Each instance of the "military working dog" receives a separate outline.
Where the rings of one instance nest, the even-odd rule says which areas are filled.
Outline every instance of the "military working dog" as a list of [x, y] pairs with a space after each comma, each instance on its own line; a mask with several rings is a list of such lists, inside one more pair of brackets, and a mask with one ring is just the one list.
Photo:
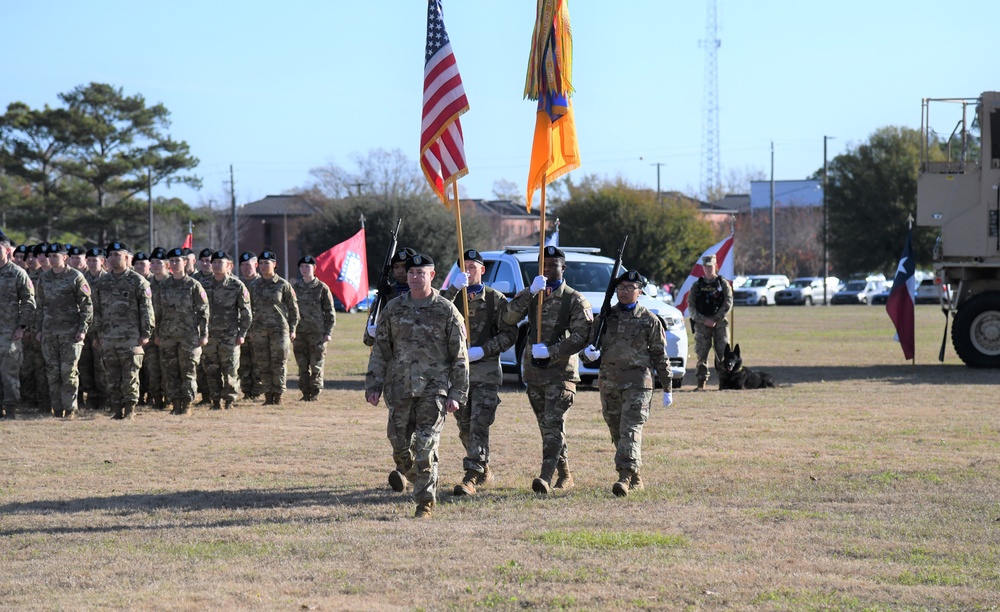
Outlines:
[[744, 367], [739, 344], [732, 348], [726, 346], [722, 360], [716, 358], [716, 368], [719, 374], [719, 390], [737, 390], [771, 388], [776, 387], [773, 377], [765, 372], [756, 372]]

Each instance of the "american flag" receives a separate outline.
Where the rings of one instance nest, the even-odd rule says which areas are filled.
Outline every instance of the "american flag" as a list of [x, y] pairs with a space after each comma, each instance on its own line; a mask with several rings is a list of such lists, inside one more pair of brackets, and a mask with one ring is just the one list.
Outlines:
[[448, 204], [445, 188], [462, 176], [468, 173], [464, 151], [464, 143], [459, 116], [469, 109], [457, 64], [445, 27], [442, 8], [440, 0], [429, 0], [428, 8], [421, 135], [421, 167], [432, 188], [446, 205]]

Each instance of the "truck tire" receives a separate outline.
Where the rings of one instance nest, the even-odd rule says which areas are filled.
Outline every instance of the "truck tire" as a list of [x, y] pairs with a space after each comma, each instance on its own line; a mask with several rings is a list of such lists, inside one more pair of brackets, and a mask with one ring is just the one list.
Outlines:
[[952, 331], [952, 340], [955, 351], [967, 366], [977, 368], [1000, 368], [1000, 292], [992, 291], [976, 295], [961, 305], [953, 320]]

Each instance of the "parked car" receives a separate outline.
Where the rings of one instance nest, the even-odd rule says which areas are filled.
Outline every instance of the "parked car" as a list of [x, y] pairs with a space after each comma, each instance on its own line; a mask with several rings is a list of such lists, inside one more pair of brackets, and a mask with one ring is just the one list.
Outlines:
[[365, 299], [357, 304], [357, 310], [362, 311], [368, 311], [371, 305], [374, 301], [377, 294], [377, 291], [374, 289], [370, 289]]
[[[538, 275], [538, 247], [510, 246], [501, 251], [481, 252], [486, 268], [483, 278], [485, 284], [503, 293], [510, 298], [530, 284], [533, 278]], [[566, 268], [564, 276], [569, 285], [584, 295], [591, 304], [595, 317], [599, 314], [615, 260], [598, 255], [598, 248], [559, 247], [566, 253]], [[683, 316], [679, 310], [650, 295], [650, 291], [639, 297], [639, 303], [658, 316], [664, 324], [666, 339], [666, 351], [670, 363], [673, 388], [679, 388], [682, 384], [688, 354], [687, 333]], [[504, 371], [520, 375], [523, 347], [527, 341], [528, 325], [526, 317], [519, 325], [519, 333], [515, 346], [502, 354], [500, 360]], [[598, 374], [599, 363], [588, 365], [581, 360], [579, 372], [583, 382], [593, 382]], [[453, 264], [442, 286], [448, 287], [451, 278], [459, 269]]]
[[885, 279], [883, 275], [870, 275], [865, 278], [855, 278], [848, 281], [843, 289], [835, 294], [831, 300], [831, 304], [868, 304], [871, 298], [876, 294], [884, 290], [885, 284]]
[[869, 304], [874, 305], [882, 305], [886, 304], [893, 285], [893, 280], [887, 280], [882, 291], [871, 296], [869, 300]]
[[[824, 304], [824, 277], [801, 277], [794, 279], [788, 287], [775, 293], [775, 302], [780, 305], [811, 305], [815, 303]], [[827, 302], [839, 290], [840, 282], [836, 277], [827, 277], [826, 282], [827, 289], [826, 296]]]
[[733, 300], [734, 305], [775, 305], [775, 293], [789, 286], [789, 281], [786, 275], [750, 275], [738, 289], [734, 289]]
[[916, 287], [915, 304], [939, 304], [942, 297], [942, 285], [938, 284], [934, 278], [925, 278]]

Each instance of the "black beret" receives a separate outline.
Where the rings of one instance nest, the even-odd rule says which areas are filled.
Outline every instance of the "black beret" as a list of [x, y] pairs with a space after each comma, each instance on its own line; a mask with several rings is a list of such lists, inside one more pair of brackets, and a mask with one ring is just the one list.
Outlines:
[[17, 253], [21, 253], [26, 255], [29, 252], [30, 248], [26, 245], [23, 244], [16, 247], [14, 252]]
[[36, 255], [42, 255], [46, 254], [47, 250], [48, 244], [43, 242], [32, 246], [31, 248], [31, 252]]
[[553, 246], [546, 246], [545, 249], [545, 256], [552, 258], [560, 258], [565, 259], [565, 253], [557, 247]]
[[306, 255], [299, 260], [298, 265], [307, 264], [313, 265], [317, 265], [316, 261], [314, 257], [309, 255]]
[[272, 251], [268, 250], [264, 250], [264, 251], [260, 253], [258, 259], [262, 261], [277, 261], [276, 254]]
[[150, 253], [149, 258], [151, 260], [162, 260], [167, 259], [166, 251], [161, 247], [157, 247]]
[[131, 252], [125, 243], [116, 241], [108, 244], [106, 252], [110, 254], [111, 252], [118, 251]]
[[150, 258], [148, 254], [143, 251], [139, 251], [135, 253], [133, 260], [134, 262], [143, 261], [148, 261]]
[[217, 260], [227, 260], [232, 261], [229, 255], [223, 250], [218, 250], [211, 254], [211, 259], [213, 262]]
[[199, 255], [199, 259], [210, 257], [213, 257], [214, 254], [212, 249], [210, 248], [205, 248], [200, 251]]
[[46, 251], [47, 254], [55, 254], [59, 253], [66, 254], [67, 250], [65, 244], [59, 243], [52, 243], [47, 246]]
[[10, 242], [10, 240], [4, 232], [0, 228], [0, 242]]
[[429, 255], [418, 253], [413, 255], [406, 260], [406, 269], [408, 270], [414, 267], [434, 267], [434, 260]]
[[94, 247], [86, 250], [86, 257], [105, 257], [105, 251], [98, 247]]
[[189, 255], [193, 255], [194, 251], [191, 249], [186, 247], [182, 247], [180, 250], [181, 250], [181, 257], [185, 257]]
[[616, 280], [616, 286], [625, 281], [637, 283], [640, 289], [646, 285], [647, 279], [635, 270], [630, 271], [623, 271]]
[[409, 247], [404, 247], [398, 251], [397, 251], [393, 258], [393, 263], [399, 263], [406, 262], [410, 258], [417, 254], [415, 250]]
[[240, 262], [245, 262], [257, 259], [257, 257], [254, 253], [250, 252], [244, 252], [240, 257]]
[[189, 251], [189, 249], [179, 248], [173, 248], [166, 253], [167, 259], [177, 258], [181, 258], [186, 257], [185, 251]]
[[68, 249], [67, 253], [71, 256], [76, 256], [85, 255], [85, 250], [81, 247], [77, 246], [73, 246]]
[[[468, 261], [475, 261], [481, 264], [485, 265], [485, 262], [480, 252], [474, 249], [469, 249], [464, 252], [463, 256], [463, 260]], [[459, 262], [460, 268], [463, 263]]]

